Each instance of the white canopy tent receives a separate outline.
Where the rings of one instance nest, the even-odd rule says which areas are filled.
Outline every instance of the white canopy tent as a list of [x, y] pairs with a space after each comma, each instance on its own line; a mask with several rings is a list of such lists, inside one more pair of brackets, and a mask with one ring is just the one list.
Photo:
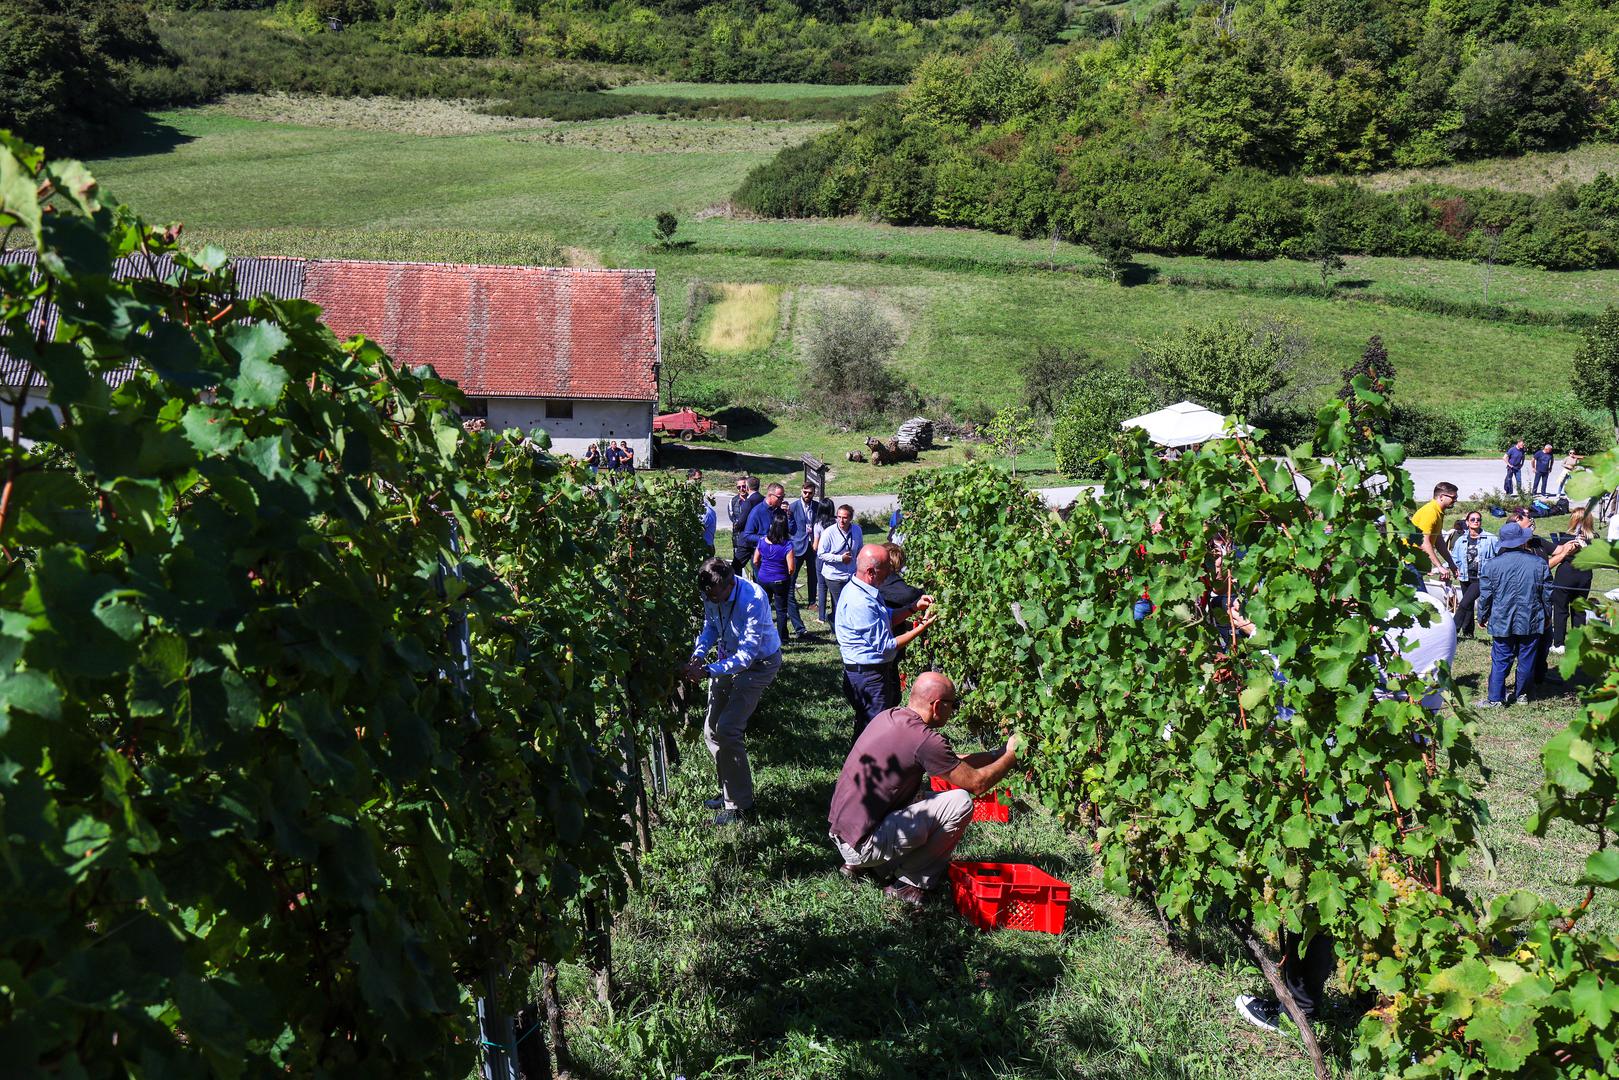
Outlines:
[[[1154, 443], [1168, 447], [1179, 448], [1225, 437], [1226, 417], [1189, 401], [1183, 401], [1154, 412], [1126, 420], [1121, 423], [1121, 429], [1142, 428]], [[1251, 429], [1239, 424], [1234, 431], [1246, 435]]]

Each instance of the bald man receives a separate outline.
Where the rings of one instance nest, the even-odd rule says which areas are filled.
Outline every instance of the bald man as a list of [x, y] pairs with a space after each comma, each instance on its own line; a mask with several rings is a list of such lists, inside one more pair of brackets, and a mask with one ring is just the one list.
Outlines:
[[[880, 712], [865, 728], [848, 755], [834, 790], [829, 816], [829, 834], [844, 861], [839, 871], [849, 880], [894, 878], [883, 891], [909, 905], [921, 907], [928, 891], [938, 885], [973, 816], [972, 797], [995, 787], [1016, 761], [1017, 735], [1011, 735], [1003, 749], [959, 756], [940, 730], [956, 711], [957, 697], [952, 681], [937, 672], [919, 674], [905, 706]], [[959, 789], [922, 795], [923, 775], [943, 776]]]
[[878, 592], [893, 570], [889, 553], [884, 545], [873, 543], [862, 546], [855, 561], [855, 574], [838, 597], [834, 624], [844, 672], [843, 691], [854, 715], [854, 737], [856, 741], [874, 716], [899, 704], [898, 671], [894, 662], [898, 648], [906, 644], [932, 624], [929, 618], [896, 637], [894, 628], [915, 611], [929, 609], [934, 598], [924, 594], [914, 604], [898, 609], [889, 608]]

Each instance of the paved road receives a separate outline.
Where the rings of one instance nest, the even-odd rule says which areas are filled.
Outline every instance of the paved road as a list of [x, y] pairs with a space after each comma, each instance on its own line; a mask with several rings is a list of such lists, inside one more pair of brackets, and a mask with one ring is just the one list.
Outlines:
[[[1435, 484], [1446, 481], [1456, 484], [1464, 500], [1484, 492], [1499, 490], [1504, 480], [1504, 465], [1498, 461], [1474, 459], [1428, 458], [1407, 460], [1406, 468], [1412, 477], [1415, 493], [1420, 501], [1425, 501]], [[833, 494], [839, 505], [846, 502], [854, 508], [857, 516], [887, 516], [896, 505], [897, 496], [893, 494], [860, 495], [840, 497]], [[1082, 493], [1094, 490], [1096, 484], [1037, 489], [1049, 505], [1056, 507], [1067, 505]], [[724, 513], [731, 491], [716, 491], [720, 530], [729, 530], [729, 523]], [[1525, 468], [1525, 480], [1532, 480], [1531, 469]], [[1554, 483], [1559, 470], [1554, 465], [1553, 477]]]

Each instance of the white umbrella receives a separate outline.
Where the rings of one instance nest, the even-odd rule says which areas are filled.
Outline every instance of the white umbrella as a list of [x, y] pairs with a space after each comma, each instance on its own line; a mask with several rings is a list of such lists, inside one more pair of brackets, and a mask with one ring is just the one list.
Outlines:
[[[1152, 442], [1166, 447], [1182, 447], [1205, 442], [1225, 436], [1226, 417], [1189, 401], [1183, 401], [1154, 412], [1123, 421], [1121, 425], [1122, 430], [1137, 427], [1144, 429]], [[1238, 424], [1234, 430], [1239, 434], [1247, 434], [1252, 429]]]

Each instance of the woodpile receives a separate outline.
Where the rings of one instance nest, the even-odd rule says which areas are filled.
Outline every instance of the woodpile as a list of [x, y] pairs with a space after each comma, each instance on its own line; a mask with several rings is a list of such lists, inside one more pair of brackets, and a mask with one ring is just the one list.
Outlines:
[[925, 417], [913, 417], [901, 425], [896, 433], [895, 441], [901, 447], [914, 453], [932, 448], [934, 439], [933, 422]]
[[917, 459], [918, 453], [915, 448], [901, 445], [897, 438], [884, 441], [869, 437], [866, 441], [866, 446], [873, 464], [880, 466], [902, 461], [911, 461]]

